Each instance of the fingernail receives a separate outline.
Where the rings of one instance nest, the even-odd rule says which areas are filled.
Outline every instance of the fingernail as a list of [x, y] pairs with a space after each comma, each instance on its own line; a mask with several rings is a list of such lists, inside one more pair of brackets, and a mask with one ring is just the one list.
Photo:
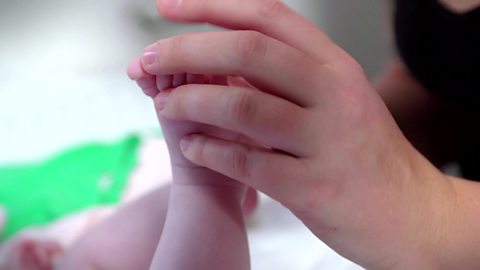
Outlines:
[[161, 3], [162, 1], [162, 6], [165, 6], [163, 7], [170, 9], [175, 8], [180, 5], [181, 0], [162, 0]]
[[185, 137], [187, 138], [183, 138], [180, 142], [180, 147], [182, 152], [186, 152], [188, 149], [190, 145], [192, 140], [191, 139], [190, 137]]
[[158, 53], [157, 52], [149, 51], [147, 52], [145, 52], [142, 56], [142, 62], [146, 65], [150, 65], [154, 64], [157, 58]]
[[165, 108], [166, 104], [168, 101], [169, 95], [170, 97], [170, 92], [162, 92], [156, 96], [154, 100], [155, 102], [155, 106], [157, 111], [161, 111]]

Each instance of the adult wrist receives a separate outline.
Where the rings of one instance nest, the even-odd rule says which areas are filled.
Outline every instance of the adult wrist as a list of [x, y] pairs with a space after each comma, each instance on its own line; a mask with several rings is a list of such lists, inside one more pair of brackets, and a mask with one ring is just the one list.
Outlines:
[[[445, 251], [452, 247], [451, 238], [452, 234], [455, 230], [457, 220], [458, 204], [457, 192], [454, 187], [452, 180], [436, 168], [418, 152], [416, 159], [417, 161], [414, 166], [413, 183], [418, 189], [417, 196], [422, 196], [421, 202], [418, 206], [412, 205], [411, 211], [418, 213], [412, 215], [412, 220], [410, 228], [412, 238], [410, 244], [406, 240], [402, 249], [409, 254], [402, 259], [398, 260], [398, 263], [394, 269], [420, 269], [425, 270], [432, 269], [453, 269], [444, 266], [449, 265], [448, 261], [452, 255]], [[402, 258], [401, 253], [398, 258]]]

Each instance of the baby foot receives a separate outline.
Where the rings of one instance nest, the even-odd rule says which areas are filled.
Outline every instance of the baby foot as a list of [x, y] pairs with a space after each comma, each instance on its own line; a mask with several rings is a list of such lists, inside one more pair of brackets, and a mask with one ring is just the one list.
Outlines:
[[54, 265], [59, 256], [62, 255], [63, 251], [62, 247], [57, 242], [45, 240], [21, 239], [13, 245], [10, 258], [9, 269], [28, 270], [54, 270]]

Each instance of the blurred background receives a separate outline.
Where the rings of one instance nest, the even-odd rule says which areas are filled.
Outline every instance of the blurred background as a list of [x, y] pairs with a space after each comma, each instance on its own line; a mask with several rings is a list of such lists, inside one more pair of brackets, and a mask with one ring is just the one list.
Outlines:
[[[126, 76], [125, 71], [131, 59], [139, 55], [144, 46], [159, 39], [186, 32], [212, 30], [206, 25], [184, 25], [170, 23], [159, 18], [156, 13], [154, 0], [0, 0], [0, 167], [41, 161], [71, 147], [95, 141], [108, 142], [119, 140], [130, 134], [145, 134], [158, 128], [152, 104]], [[289, 0], [285, 2], [312, 20], [336, 42], [357, 59], [371, 78], [380, 71], [392, 53], [390, 11], [387, 2], [380, 0]], [[253, 243], [254, 269], [314, 269], [320, 265], [308, 260], [320, 253], [326, 254], [322, 265], [332, 264], [328, 269], [357, 269], [317, 242], [301, 224], [272, 202], [268, 202], [272, 205], [268, 211], [274, 213], [279, 212], [291, 227], [277, 226], [277, 231], [263, 227], [249, 234], [258, 241]], [[271, 247], [288, 246], [293, 240], [297, 243], [294, 249], [282, 251], [297, 258], [296, 267], [292, 268], [278, 260], [275, 268], [267, 264], [272, 260], [264, 245]], [[287, 227], [292, 229], [285, 239], [280, 237]]]

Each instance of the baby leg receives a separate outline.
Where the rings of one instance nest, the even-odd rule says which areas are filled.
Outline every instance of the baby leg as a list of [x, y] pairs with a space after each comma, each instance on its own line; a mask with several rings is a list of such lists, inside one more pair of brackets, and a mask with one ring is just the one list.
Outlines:
[[5, 225], [6, 219], [6, 212], [4, 208], [0, 205], [0, 234], [1, 236]]
[[[194, 133], [201, 133], [225, 139], [226, 131], [198, 123], [179, 121], [171, 121], [158, 116], [169, 151], [172, 168], [173, 181], [169, 203], [168, 214], [162, 236], [150, 268], [154, 270], [161, 269], [236, 269], [242, 270], [249, 269], [249, 261], [248, 248], [242, 212], [241, 201], [245, 191], [246, 187], [235, 181], [202, 167], [197, 166], [186, 160], [179, 148], [180, 140], [187, 135]], [[175, 94], [176, 89], [186, 84], [197, 85], [206, 83], [224, 85], [228, 82], [224, 76], [222, 81], [214, 80], [219, 78], [207, 76], [187, 74], [161, 75], [157, 76], [145, 73], [139, 60], [134, 60], [127, 71], [131, 79], [136, 80], [146, 95], [154, 98], [154, 102], [158, 105], [171, 93]], [[226, 137], [236, 136], [238, 134], [230, 134]]]
[[148, 269], [161, 234], [165, 218], [168, 201], [170, 186], [165, 186], [155, 190], [118, 210], [118, 212], [96, 225], [71, 247], [60, 260], [55, 269], [62, 270], [115, 270]]

